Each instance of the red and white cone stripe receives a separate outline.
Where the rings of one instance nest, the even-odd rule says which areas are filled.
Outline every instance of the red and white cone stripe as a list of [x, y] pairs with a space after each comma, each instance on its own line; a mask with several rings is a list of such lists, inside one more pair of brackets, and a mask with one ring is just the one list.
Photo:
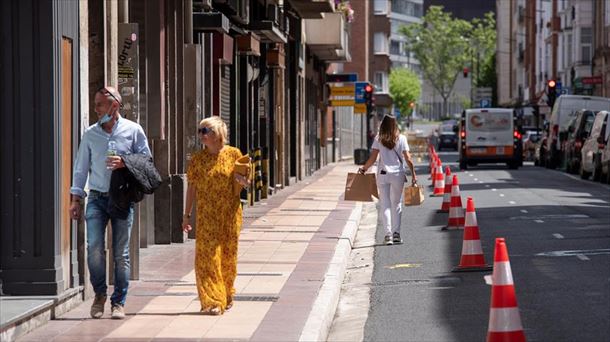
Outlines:
[[464, 212], [460, 195], [459, 186], [457, 175], [454, 175], [452, 180], [451, 201], [450, 205], [449, 214], [448, 224], [446, 229], [463, 229], [465, 221]]
[[452, 183], [452, 178], [450, 169], [447, 165], [445, 168], [445, 186], [442, 205], [441, 206], [441, 210], [440, 208], [439, 212], [449, 212], [450, 206], [451, 193]]
[[492, 290], [487, 340], [489, 342], [506, 342], [504, 341], [516, 342], [525, 341], [525, 337], [521, 321], [516, 298], [513, 279], [507, 250], [504, 238], [496, 238], [492, 279]]
[[453, 271], [486, 271], [491, 269], [491, 266], [486, 264], [481, 244], [478, 225], [474, 206], [474, 202], [472, 198], [468, 196], [467, 203], [467, 207], [465, 217], [465, 226], [463, 239], [462, 252], [460, 263]]
[[433, 194], [430, 195], [434, 197], [443, 195], [445, 190], [445, 180], [444, 180], [442, 164], [440, 158], [438, 160], [438, 166], [436, 169], [435, 181]]

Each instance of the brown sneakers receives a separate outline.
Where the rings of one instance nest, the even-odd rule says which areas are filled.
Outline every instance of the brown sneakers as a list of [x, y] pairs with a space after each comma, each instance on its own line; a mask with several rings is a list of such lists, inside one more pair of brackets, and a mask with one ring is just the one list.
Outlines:
[[90, 313], [91, 317], [97, 319], [101, 318], [104, 312], [104, 306], [107, 299], [107, 296], [104, 294], [96, 294], [93, 303], [91, 307]]
[[122, 305], [118, 304], [113, 304], [111, 310], [111, 318], [114, 319], [124, 319], [125, 317], [124, 307]]

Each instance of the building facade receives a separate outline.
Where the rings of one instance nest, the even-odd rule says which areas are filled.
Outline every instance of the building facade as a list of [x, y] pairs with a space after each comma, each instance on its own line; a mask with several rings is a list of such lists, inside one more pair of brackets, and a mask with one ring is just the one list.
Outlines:
[[565, 0], [513, 0], [507, 1], [497, 0], [496, 4], [498, 12], [497, 72], [499, 101], [501, 105], [516, 107], [538, 107], [543, 119], [551, 111], [546, 102], [547, 81], [553, 80], [557, 82], [557, 88], [560, 94], [574, 94], [608, 96], [609, 78], [607, 63], [610, 53], [609, 49], [610, 21], [609, 1]]
[[[230, 144], [251, 155], [257, 163], [256, 179], [242, 195], [243, 205], [254, 205], [283, 188], [303, 179], [333, 160], [328, 152], [327, 133], [342, 129], [340, 121], [333, 127], [327, 127], [323, 88], [328, 65], [349, 60], [349, 27], [345, 12], [337, 10], [336, 1], [272, 0], [117, 0], [43, 1], [25, 0], [0, 2], [1, 38], [7, 45], [0, 56], [0, 101], [5, 119], [1, 144], [2, 177], [0, 201], [1, 217], [0, 294], [16, 296], [46, 295], [57, 296], [61, 301], [78, 300], [91, 296], [86, 263], [86, 223], [71, 221], [68, 214], [72, 166], [81, 136], [87, 127], [97, 121], [92, 98], [103, 85], [116, 85], [124, 98], [123, 116], [139, 123], [144, 129], [163, 183], [156, 192], [137, 205], [131, 241], [132, 279], [138, 279], [139, 249], [154, 244], [183, 243], [187, 237], [180, 228], [187, 180], [185, 173], [191, 154], [198, 149], [197, 126], [202, 118], [218, 115], [228, 124]], [[329, 24], [336, 28], [331, 34], [311, 29]]]

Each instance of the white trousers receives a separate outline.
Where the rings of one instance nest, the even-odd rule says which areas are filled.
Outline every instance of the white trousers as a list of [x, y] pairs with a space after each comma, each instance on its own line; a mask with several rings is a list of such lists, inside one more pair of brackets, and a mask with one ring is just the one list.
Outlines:
[[405, 180], [405, 175], [402, 171], [398, 173], [384, 174], [377, 173], [377, 183], [380, 205], [380, 212], [382, 217], [382, 221], [386, 235], [390, 235], [394, 232], [400, 233], [401, 225], [402, 199], [403, 191]]

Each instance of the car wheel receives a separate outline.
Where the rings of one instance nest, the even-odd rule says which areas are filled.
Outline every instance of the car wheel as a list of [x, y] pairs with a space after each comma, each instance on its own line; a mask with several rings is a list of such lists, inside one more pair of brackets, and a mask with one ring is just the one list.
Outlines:
[[590, 175], [590, 172], [588, 172], [583, 169], [583, 165], [581, 164], [579, 168], [579, 170], [580, 178], [585, 180], [589, 179]]
[[592, 176], [593, 181], [601, 181], [602, 179], [602, 168], [599, 158], [595, 158], [594, 164], [594, 168]]

